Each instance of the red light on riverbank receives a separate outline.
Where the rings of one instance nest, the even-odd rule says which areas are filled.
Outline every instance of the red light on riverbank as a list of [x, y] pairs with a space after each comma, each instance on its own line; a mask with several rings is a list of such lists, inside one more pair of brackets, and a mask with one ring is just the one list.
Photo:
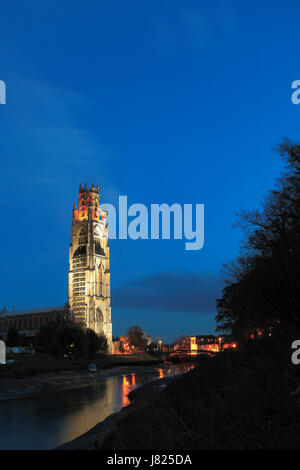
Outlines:
[[128, 395], [130, 391], [130, 384], [126, 376], [127, 375], [123, 375], [122, 388], [122, 406], [124, 407], [129, 405], [130, 403], [129, 398], [128, 400]]

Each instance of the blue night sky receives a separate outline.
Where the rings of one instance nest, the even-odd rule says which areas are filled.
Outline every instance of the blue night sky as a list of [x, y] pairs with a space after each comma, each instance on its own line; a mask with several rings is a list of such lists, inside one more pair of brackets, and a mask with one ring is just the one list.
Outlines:
[[283, 167], [272, 147], [284, 136], [294, 139], [299, 137], [300, 107], [291, 103], [291, 82], [300, 78], [299, 43], [299, 1], [179, 1], [175, 0], [129, 1], [21, 1], [1, 0], [0, 4], [1, 18], [0, 43], [0, 77], [7, 85], [7, 105], [0, 105], [0, 139], [1, 177], [0, 181], [1, 239], [0, 303], [10, 309], [35, 308], [60, 305], [67, 301], [67, 282], [69, 235], [73, 206], [80, 182], [99, 183], [103, 201], [116, 204], [119, 195], [128, 195], [128, 203], [201, 203], [205, 204], [205, 245], [201, 251], [185, 251], [183, 240], [110, 240], [113, 335], [120, 335], [134, 322], [153, 335], [164, 335], [167, 341], [181, 334], [215, 333], [215, 301], [222, 288], [222, 264], [230, 262], [238, 254], [241, 231], [233, 228], [238, 210], [257, 208], [267, 190], [272, 188]]

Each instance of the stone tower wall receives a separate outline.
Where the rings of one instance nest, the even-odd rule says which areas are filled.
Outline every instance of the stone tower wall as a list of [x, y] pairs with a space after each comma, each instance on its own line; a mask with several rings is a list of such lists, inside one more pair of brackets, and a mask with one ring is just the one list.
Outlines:
[[89, 328], [93, 329], [97, 334], [103, 333], [107, 336], [110, 351], [112, 343], [112, 330], [110, 296], [110, 277], [108, 235], [106, 220], [106, 214], [99, 209], [99, 186], [89, 188], [80, 186], [78, 198], [78, 210], [74, 203], [71, 231], [71, 240], [69, 254], [69, 305], [74, 320]]

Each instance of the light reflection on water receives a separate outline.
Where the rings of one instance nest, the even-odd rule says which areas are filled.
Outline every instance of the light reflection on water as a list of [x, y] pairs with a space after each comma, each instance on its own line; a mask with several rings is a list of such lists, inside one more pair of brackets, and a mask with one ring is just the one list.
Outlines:
[[50, 449], [69, 441], [87, 431], [113, 413], [130, 404], [128, 395], [133, 389], [143, 385], [157, 378], [162, 378], [190, 370], [194, 365], [174, 365], [167, 369], [160, 368], [155, 371], [144, 373], [131, 373], [117, 377], [108, 377], [83, 386], [61, 390], [46, 391], [34, 396], [14, 400], [0, 401], [0, 449]]

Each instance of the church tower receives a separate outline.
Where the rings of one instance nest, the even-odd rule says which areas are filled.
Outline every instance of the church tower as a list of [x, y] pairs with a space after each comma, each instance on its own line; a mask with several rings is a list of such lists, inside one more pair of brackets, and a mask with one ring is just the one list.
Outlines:
[[103, 333], [107, 336], [110, 352], [112, 344], [112, 331], [110, 297], [110, 280], [108, 234], [105, 212], [101, 211], [99, 204], [99, 185], [95, 188], [93, 183], [90, 189], [85, 183], [85, 187], [79, 187], [78, 210], [74, 203], [69, 254], [69, 305], [74, 320], [93, 330], [98, 334]]

